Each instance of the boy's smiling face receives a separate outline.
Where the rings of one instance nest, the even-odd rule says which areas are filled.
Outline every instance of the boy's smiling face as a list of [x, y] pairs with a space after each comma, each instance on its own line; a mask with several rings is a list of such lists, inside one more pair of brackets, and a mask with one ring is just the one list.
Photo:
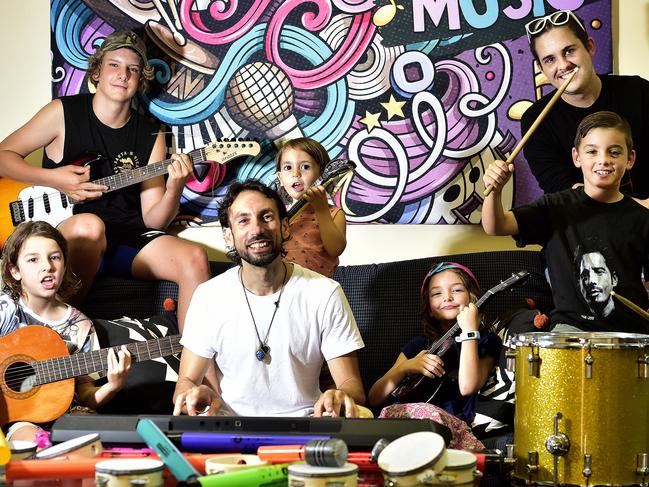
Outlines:
[[635, 159], [635, 151], [628, 149], [624, 135], [620, 130], [612, 128], [594, 128], [583, 137], [578, 148], [573, 148], [573, 159], [575, 166], [581, 169], [584, 180], [584, 188], [587, 194], [592, 196], [605, 193], [610, 196], [619, 195], [620, 182], [625, 172], [633, 166]]

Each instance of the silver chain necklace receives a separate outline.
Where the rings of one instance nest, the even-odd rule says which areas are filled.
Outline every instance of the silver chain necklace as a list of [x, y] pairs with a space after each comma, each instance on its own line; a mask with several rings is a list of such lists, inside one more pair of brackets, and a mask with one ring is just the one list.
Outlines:
[[248, 291], [243, 282], [242, 269], [239, 275], [244, 295], [252, 320], [255, 331], [259, 342], [259, 346], [255, 354], [257, 359], [258, 360], [263, 362], [266, 357], [270, 352], [270, 348], [267, 343], [268, 338], [276, 313], [278, 309], [286, 282], [287, 272], [287, 265], [282, 261], [284, 268], [284, 276], [282, 281], [282, 285], [277, 301], [274, 302], [275, 308], [272, 315], [264, 340], [261, 339], [254, 315], [247, 295]]

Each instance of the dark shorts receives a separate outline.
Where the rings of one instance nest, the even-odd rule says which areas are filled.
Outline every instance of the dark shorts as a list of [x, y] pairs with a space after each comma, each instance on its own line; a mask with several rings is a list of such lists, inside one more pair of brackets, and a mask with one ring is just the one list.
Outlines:
[[133, 261], [138, 253], [149, 243], [159, 237], [168, 234], [163, 231], [146, 228], [142, 222], [130, 222], [130, 223], [115, 225], [106, 224], [106, 235], [108, 246], [103, 258], [98, 272], [96, 277], [115, 276], [113, 277], [133, 278], [131, 270]]

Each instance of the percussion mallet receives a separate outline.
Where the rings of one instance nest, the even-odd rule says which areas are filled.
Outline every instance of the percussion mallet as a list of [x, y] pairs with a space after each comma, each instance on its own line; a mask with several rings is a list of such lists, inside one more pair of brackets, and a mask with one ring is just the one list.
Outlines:
[[[525, 144], [549, 112], [553, 106], [558, 100], [574, 77], [579, 68], [575, 67], [570, 75], [557, 90], [548, 103], [512, 151], [505, 162], [507, 166], [512, 163]], [[486, 198], [494, 188], [488, 185], [483, 194]]]
[[617, 299], [633, 311], [642, 316], [645, 320], [649, 321], [649, 313], [628, 299], [624, 297], [615, 291], [611, 291], [611, 295]]

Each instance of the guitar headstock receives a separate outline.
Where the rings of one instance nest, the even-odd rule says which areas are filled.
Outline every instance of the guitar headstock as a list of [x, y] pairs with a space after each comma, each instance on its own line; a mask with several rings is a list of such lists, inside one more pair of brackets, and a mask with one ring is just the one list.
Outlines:
[[352, 161], [344, 159], [334, 159], [327, 164], [320, 178], [322, 181], [321, 185], [326, 187], [336, 182], [349, 173], [354, 171], [357, 165]]
[[490, 291], [495, 292], [501, 291], [506, 289], [519, 282], [525, 279], [530, 275], [529, 271], [525, 270], [521, 270], [511, 276], [497, 285], [490, 289]]
[[227, 162], [232, 159], [243, 156], [254, 156], [259, 154], [261, 149], [259, 143], [254, 140], [217, 140], [206, 145], [203, 149], [205, 152], [205, 160], [213, 161], [222, 164]]

